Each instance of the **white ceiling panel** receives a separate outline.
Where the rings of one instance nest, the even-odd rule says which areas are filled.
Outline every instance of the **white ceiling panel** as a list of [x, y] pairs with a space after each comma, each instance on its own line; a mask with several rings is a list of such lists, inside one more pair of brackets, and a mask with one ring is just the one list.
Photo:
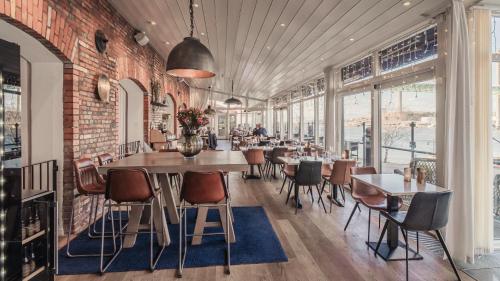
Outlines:
[[[191, 81], [191, 85], [198, 87], [206, 87], [211, 84], [216, 91], [231, 93], [231, 80], [234, 80], [235, 95], [265, 99], [310, 78], [318, 76], [326, 66], [337, 65], [368, 51], [389, 39], [427, 21], [423, 15], [434, 15], [450, 3], [447, 0], [241, 0], [195, 0], [195, 37], [199, 38], [213, 53], [217, 66], [217, 74], [214, 79]], [[171, 49], [189, 34], [189, 0], [108, 0], [136, 29], [146, 32], [150, 39], [150, 44], [166, 59]], [[157, 24], [152, 26], [151, 20]]]

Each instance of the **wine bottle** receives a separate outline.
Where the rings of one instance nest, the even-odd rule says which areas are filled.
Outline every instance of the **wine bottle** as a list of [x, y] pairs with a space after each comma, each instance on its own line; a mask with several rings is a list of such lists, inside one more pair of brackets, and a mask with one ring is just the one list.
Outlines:
[[35, 208], [34, 217], [34, 229], [36, 233], [40, 232], [41, 230], [41, 223], [39, 215], [39, 211], [38, 208]]
[[24, 250], [24, 254], [22, 268], [22, 273], [23, 277], [24, 277], [28, 276], [31, 272], [31, 268], [29, 259], [28, 250], [25, 246]]
[[30, 266], [31, 272], [32, 272], [36, 270], [36, 264], [35, 260], [36, 260], [34, 248], [34, 244], [32, 243], [31, 242], [30, 249], [31, 255], [30, 262]]

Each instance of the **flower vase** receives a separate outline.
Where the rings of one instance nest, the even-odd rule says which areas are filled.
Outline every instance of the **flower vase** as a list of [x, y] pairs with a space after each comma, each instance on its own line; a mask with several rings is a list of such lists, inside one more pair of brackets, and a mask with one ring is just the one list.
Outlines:
[[197, 134], [195, 130], [183, 129], [181, 138], [177, 142], [177, 148], [180, 153], [187, 159], [191, 159], [196, 157], [196, 155], [200, 153], [203, 147], [203, 139]]

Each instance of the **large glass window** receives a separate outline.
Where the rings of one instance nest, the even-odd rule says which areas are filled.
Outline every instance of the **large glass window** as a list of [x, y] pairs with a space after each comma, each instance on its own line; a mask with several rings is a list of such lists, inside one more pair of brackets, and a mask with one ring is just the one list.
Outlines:
[[284, 138], [288, 138], [288, 110], [285, 108], [281, 110], [281, 116], [282, 124], [281, 131], [283, 132], [281, 138], [286, 139]]
[[292, 104], [292, 138], [296, 140], [300, 140], [300, 131], [301, 133], [300, 126], [301, 121], [300, 106], [300, 102], [295, 102], [297, 103]]
[[275, 119], [274, 127], [275, 135], [277, 138], [281, 138], [282, 137], [281, 128], [282, 123], [281, 116], [281, 111], [282, 110], [278, 109], [274, 111], [274, 121]]
[[304, 110], [304, 118], [303, 116], [304, 128], [303, 139], [304, 141], [308, 141], [312, 143], [315, 141], [315, 99], [308, 99], [303, 102]]
[[343, 133], [343, 149], [348, 149], [353, 157], [357, 160], [360, 165], [364, 166], [368, 166], [372, 165], [371, 156], [371, 150], [372, 130], [371, 121], [372, 117], [371, 110], [371, 92], [364, 92], [343, 96]]
[[381, 90], [381, 165], [383, 173], [391, 173], [397, 171], [402, 171], [404, 167], [408, 167], [412, 161], [419, 161], [428, 165], [427, 171], [428, 177], [435, 177], [436, 173], [435, 168], [436, 130], [436, 99], [435, 80], [427, 80], [429, 81], [418, 82], [387, 88]]
[[325, 142], [325, 99], [324, 95], [317, 98], [318, 106], [318, 124], [319, 122], [318, 131], [318, 143], [322, 146], [324, 146]]
[[493, 203], [494, 211], [493, 209], [494, 217], [494, 239], [500, 239], [500, 17], [492, 17], [492, 55], [493, 59], [492, 64], [492, 136], [493, 168], [493, 173], [494, 177], [493, 182], [493, 191], [494, 199]]

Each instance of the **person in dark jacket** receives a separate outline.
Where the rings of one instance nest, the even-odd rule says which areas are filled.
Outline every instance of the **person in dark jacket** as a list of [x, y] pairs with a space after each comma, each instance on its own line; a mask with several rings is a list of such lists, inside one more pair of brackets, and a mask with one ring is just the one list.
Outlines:
[[210, 129], [208, 129], [208, 145], [209, 149], [215, 150], [217, 147], [217, 137], [215, 133]]
[[263, 128], [259, 122], [257, 125], [256, 123], [256, 127], [253, 131], [253, 135], [256, 136], [265, 136], [266, 138], [267, 134], [267, 130], [264, 127]]

